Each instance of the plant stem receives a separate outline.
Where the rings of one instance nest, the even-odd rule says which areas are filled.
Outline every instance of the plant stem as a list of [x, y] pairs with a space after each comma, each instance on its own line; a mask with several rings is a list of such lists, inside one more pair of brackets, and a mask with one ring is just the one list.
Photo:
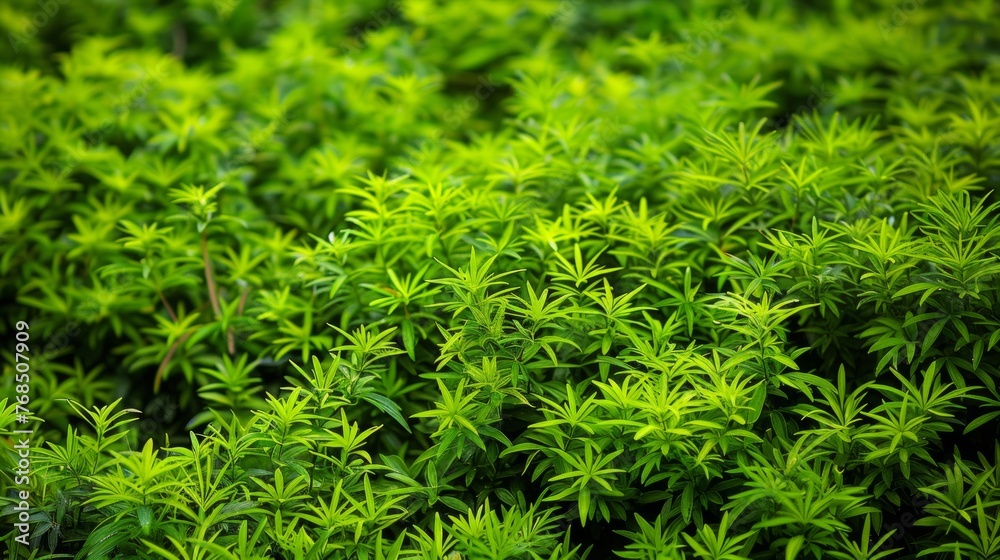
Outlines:
[[[234, 355], [235, 349], [234, 328], [230, 325], [228, 332], [228, 350], [230, 355]], [[244, 289], [238, 304], [237, 315], [241, 316], [243, 312], [244, 308], [250, 288], [248, 287]]]
[[180, 344], [187, 340], [193, 333], [193, 330], [184, 335], [174, 343], [161, 363], [157, 371], [154, 382], [154, 394], [158, 393], [162, 379], [162, 377], [166, 370], [166, 368]]
[[204, 261], [205, 277], [209, 292], [209, 296], [215, 316], [217, 317], [221, 316], [221, 311], [216, 289], [212, 267], [208, 252], [207, 237], [207, 229], [202, 232], [201, 239], [201, 249]]
[[159, 297], [172, 321], [176, 322], [178, 319], [176, 314], [160, 289], [157, 286], [156, 291]]

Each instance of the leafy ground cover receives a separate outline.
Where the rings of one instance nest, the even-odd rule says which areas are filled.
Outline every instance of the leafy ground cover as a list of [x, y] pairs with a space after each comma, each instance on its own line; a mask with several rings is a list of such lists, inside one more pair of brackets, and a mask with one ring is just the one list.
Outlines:
[[[5, 400], [0, 400], [3, 538], [11, 558], [150, 559], [490, 558], [809, 559], [1000, 559], [1000, 228], [996, 187], [1000, 173], [1000, 13], [992, 1], [818, 2], [731, 0], [698, 2], [280, 1], [15, 1], [0, 6], [4, 44], [0, 74], [0, 268]], [[18, 405], [30, 402], [30, 474], [19, 472]], [[30, 493], [28, 532], [17, 526], [22, 490]]]

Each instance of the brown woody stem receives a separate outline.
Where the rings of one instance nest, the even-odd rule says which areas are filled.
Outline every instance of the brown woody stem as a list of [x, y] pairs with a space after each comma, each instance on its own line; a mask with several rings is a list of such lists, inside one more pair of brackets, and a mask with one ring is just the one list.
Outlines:
[[168, 365], [179, 346], [189, 338], [193, 333], [193, 331], [187, 333], [175, 342], [170, 349], [158, 368], [154, 382], [154, 394], [158, 394], [162, 379]]
[[172, 321], [177, 322], [177, 316], [169, 303], [162, 292], [158, 287], [157, 289], [157, 293], [166, 310]]
[[217, 318], [221, 316], [221, 310], [217, 294], [212, 267], [208, 252], [207, 237], [207, 230], [202, 232], [201, 241], [201, 248], [204, 262], [206, 283], [208, 284], [209, 296], [213, 310]]

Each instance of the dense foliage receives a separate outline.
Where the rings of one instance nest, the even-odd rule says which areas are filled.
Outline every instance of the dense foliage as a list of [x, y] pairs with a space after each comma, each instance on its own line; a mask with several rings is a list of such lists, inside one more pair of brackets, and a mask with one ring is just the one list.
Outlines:
[[992, 0], [821, 2], [726, 0], [699, 2], [289, 1], [77, 2], [17, 0], [1, 4], [0, 129], [0, 282], [4, 367], [0, 428], [16, 430], [16, 321], [28, 323], [33, 418], [31, 547], [15, 542], [17, 436], [6, 436], [0, 461], [5, 543], [13, 558], [148, 559], [492, 558], [805, 559], [870, 560], [915, 558], [989, 560], [1000, 558], [1000, 197], [1000, 10]]

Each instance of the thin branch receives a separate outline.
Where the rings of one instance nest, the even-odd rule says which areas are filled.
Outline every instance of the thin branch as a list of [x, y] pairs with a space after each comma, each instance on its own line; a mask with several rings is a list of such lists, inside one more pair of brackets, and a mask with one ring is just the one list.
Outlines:
[[178, 22], [173, 29], [173, 46], [172, 55], [179, 60], [183, 60], [185, 56], [187, 44], [187, 38], [186, 31], [182, 23]]
[[154, 382], [154, 394], [158, 394], [162, 380], [164, 374], [168, 365], [179, 346], [184, 342], [195, 332], [193, 331], [187, 333], [177, 340], [172, 346], [158, 368]]
[[166, 310], [172, 321], [177, 322], [178, 319], [176, 314], [160, 289], [156, 288], [157, 293]]
[[[251, 288], [245, 287], [243, 292], [239, 301], [237, 311], [237, 316], [242, 316], [249, 292]], [[234, 326], [230, 326], [228, 332], [228, 350], [230, 355], [234, 355], [235, 351]]]
[[208, 284], [209, 296], [216, 319], [222, 315], [217, 293], [211, 262], [209, 257], [207, 241], [207, 229], [202, 232], [201, 241], [201, 247], [204, 263], [206, 283]]

